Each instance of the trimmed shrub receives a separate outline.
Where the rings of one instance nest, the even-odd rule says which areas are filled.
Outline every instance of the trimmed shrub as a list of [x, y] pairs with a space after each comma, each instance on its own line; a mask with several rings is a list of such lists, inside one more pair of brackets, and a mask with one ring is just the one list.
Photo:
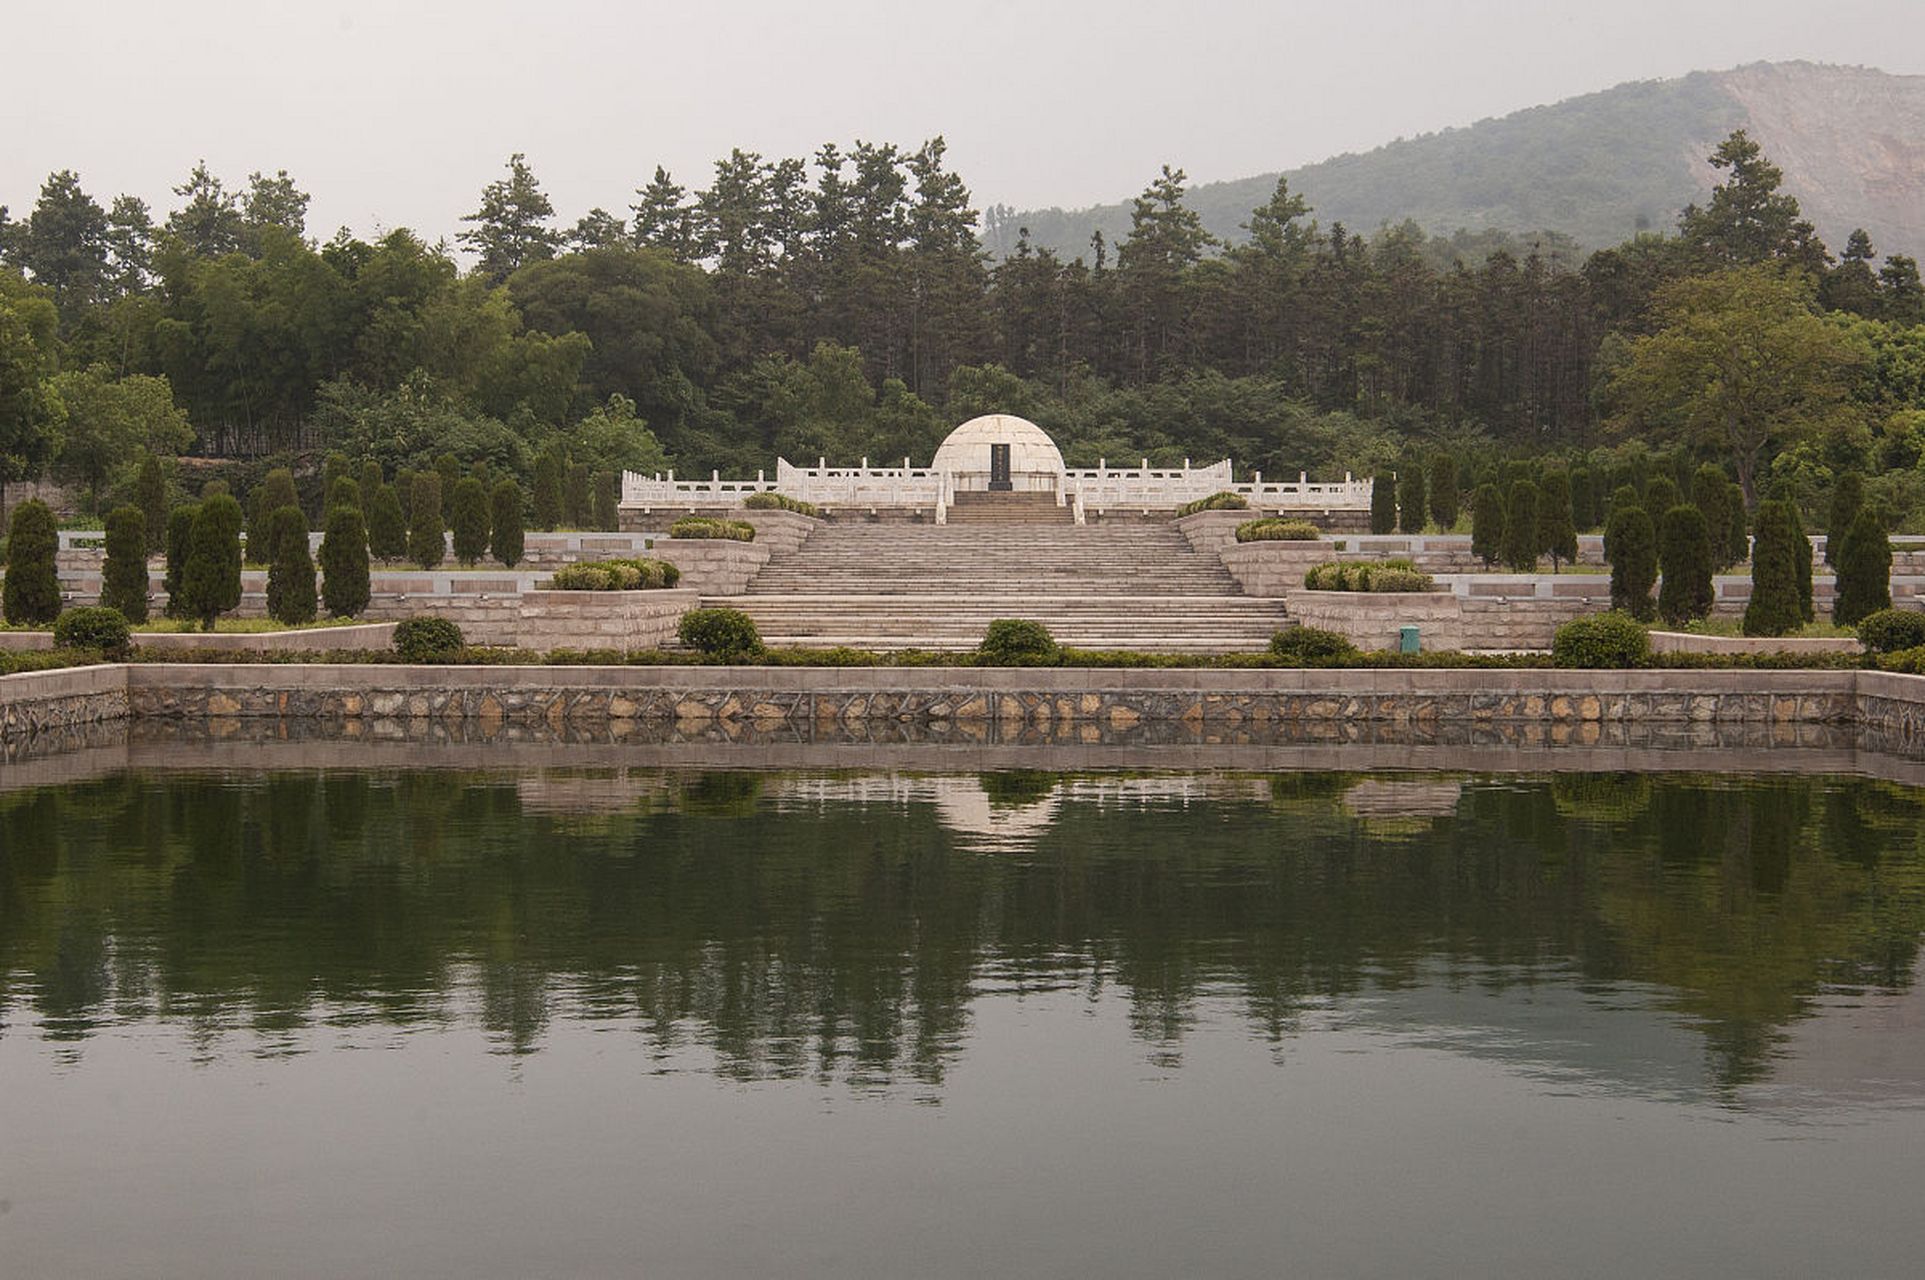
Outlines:
[[453, 452], [444, 452], [435, 459], [434, 469], [440, 482], [440, 491], [444, 503], [450, 501], [455, 487], [463, 477], [460, 459]]
[[272, 557], [266, 585], [267, 609], [270, 617], [290, 625], [301, 625], [315, 620], [317, 606], [314, 562], [309, 551], [307, 522], [300, 508], [290, 504], [271, 514], [264, 523], [263, 534]]
[[1786, 502], [1768, 501], [1759, 506], [1757, 541], [1751, 557], [1752, 590], [1743, 618], [1743, 633], [1748, 636], [1782, 636], [1798, 629], [1805, 620], [1800, 598], [1796, 560], [1802, 541], [1797, 529], [1795, 513]]
[[519, 484], [512, 478], [505, 478], [496, 484], [490, 496], [490, 516], [489, 549], [494, 558], [506, 567], [513, 568], [523, 559], [525, 547], [522, 494]]
[[1661, 523], [1664, 515], [1684, 501], [1677, 484], [1668, 476], [1660, 473], [1651, 477], [1645, 491], [1643, 504], [1648, 512], [1656, 513], [1653, 517]]
[[454, 553], [458, 562], [465, 566], [472, 566], [487, 554], [490, 530], [490, 518], [488, 497], [479, 480], [470, 475], [458, 481], [454, 488], [451, 500], [450, 520]]
[[107, 516], [105, 531], [105, 558], [103, 563], [101, 605], [116, 611], [130, 623], [144, 623], [148, 616], [148, 596], [151, 585], [147, 559], [146, 516], [138, 506], [128, 505], [116, 509]]
[[1611, 597], [1613, 610], [1624, 613], [1640, 621], [1648, 622], [1656, 615], [1651, 593], [1657, 579], [1658, 554], [1656, 529], [1648, 514], [1639, 506], [1626, 503], [1614, 507], [1605, 535], [1606, 552], [1611, 568]]
[[1300, 661], [1340, 660], [1352, 657], [1358, 652], [1354, 644], [1342, 633], [1294, 624], [1273, 634], [1268, 650], [1274, 655]]
[[1603, 523], [1603, 516], [1599, 509], [1598, 495], [1594, 476], [1588, 468], [1578, 467], [1570, 471], [1569, 480], [1573, 521], [1578, 530], [1592, 530]]
[[598, 530], [612, 532], [619, 529], [619, 506], [621, 490], [621, 473], [614, 471], [597, 471], [590, 476], [592, 525]]
[[992, 619], [976, 652], [979, 663], [990, 666], [1055, 666], [1061, 662], [1061, 648], [1044, 625], [1034, 619]]
[[1826, 528], [1827, 540], [1823, 560], [1826, 565], [1837, 565], [1840, 546], [1862, 507], [1864, 495], [1863, 478], [1857, 472], [1840, 473], [1835, 481]]
[[1428, 520], [1428, 500], [1424, 468], [1414, 464], [1406, 467], [1401, 475], [1399, 487], [1399, 530], [1408, 534], [1417, 534], [1422, 532]]
[[369, 501], [366, 516], [370, 554], [386, 564], [401, 560], [408, 555], [408, 530], [398, 491], [394, 485], [383, 483], [375, 488]]
[[1503, 498], [1496, 485], [1487, 483], [1478, 487], [1473, 495], [1471, 540], [1473, 553], [1489, 569], [1501, 558], [1506, 521], [1506, 516]]
[[1843, 626], [1853, 625], [1874, 613], [1891, 607], [1890, 580], [1892, 549], [1884, 527], [1875, 511], [1861, 507], [1841, 542], [1836, 563], [1837, 583], [1832, 612], [1833, 622]]
[[670, 527], [669, 536], [676, 539], [714, 539], [752, 542], [755, 537], [755, 527], [747, 521], [720, 518], [700, 517], [685, 517], [675, 521]]
[[671, 563], [651, 558], [623, 558], [567, 565], [557, 570], [544, 586], [551, 589], [600, 591], [661, 589], [674, 586], [679, 580], [679, 569]]
[[408, 555], [411, 562], [423, 569], [433, 569], [443, 562], [446, 552], [445, 527], [442, 514], [442, 493], [440, 477], [436, 471], [423, 471], [415, 474], [412, 487]]
[[[109, 659], [122, 659], [132, 650], [129, 620], [116, 609], [103, 606], [90, 606], [67, 611], [56, 618], [53, 627], [53, 638], [56, 649], [74, 649], [94, 651]], [[138, 517], [139, 509], [132, 509]]]
[[1235, 540], [1240, 543], [1262, 541], [1295, 541], [1299, 542], [1318, 541], [1322, 539], [1322, 531], [1308, 521], [1268, 517], [1241, 523], [1235, 529]]
[[1380, 562], [1330, 562], [1314, 566], [1306, 572], [1304, 581], [1306, 589], [1328, 591], [1413, 593], [1430, 591], [1435, 586], [1431, 575], [1417, 570], [1409, 560], [1391, 560]]
[[1540, 547], [1538, 522], [1539, 494], [1537, 487], [1528, 480], [1520, 480], [1511, 491], [1502, 544], [1502, 560], [1511, 570], [1529, 573], [1536, 568]]
[[1384, 473], [1373, 477], [1370, 524], [1372, 534], [1388, 534], [1394, 532], [1396, 525], [1396, 484], [1394, 474]]
[[1574, 562], [1577, 557], [1577, 537], [1568, 475], [1556, 470], [1545, 473], [1539, 490], [1538, 533], [1539, 550], [1552, 557], [1554, 573], [1561, 562]]
[[1743, 489], [1734, 482], [1727, 486], [1727, 525], [1725, 534], [1727, 565], [1743, 564], [1751, 555], [1750, 531]]
[[191, 533], [198, 506], [187, 503], [170, 511], [166, 528], [165, 553], [166, 558], [163, 582], [163, 589], [167, 595], [166, 615], [171, 618], [184, 619], [190, 616], [186, 608], [187, 603], [183, 591], [186, 567], [191, 549]]
[[247, 534], [246, 554], [251, 563], [266, 564], [274, 557], [274, 546], [267, 530], [268, 518], [286, 506], [298, 506], [298, 496], [292, 471], [286, 468], [274, 468], [251, 493]]
[[557, 440], [542, 450], [536, 460], [533, 479], [533, 525], [537, 530], [552, 531], [561, 523], [563, 512], [563, 490], [567, 463], [565, 451]]
[[819, 508], [814, 504], [792, 498], [776, 492], [766, 491], [752, 494], [743, 502], [746, 509], [777, 509], [790, 511], [813, 517], [819, 516]]
[[571, 526], [578, 529], [589, 527], [592, 517], [592, 479], [589, 467], [581, 463], [572, 463], [565, 469], [563, 500], [565, 520]]
[[1679, 503], [1664, 515], [1659, 532], [1659, 550], [1661, 581], [1657, 610], [1666, 622], [1679, 625], [1709, 614], [1714, 602], [1712, 584], [1712, 548], [1708, 530], [1702, 511], [1695, 506]]
[[[370, 601], [369, 556], [365, 523], [361, 512], [356, 507], [340, 506], [328, 511], [320, 553], [322, 576], [322, 598], [328, 613], [336, 617], [355, 617], [365, 611]], [[430, 484], [439, 484], [431, 472], [424, 476]]]
[[1707, 463], [1698, 468], [1692, 478], [1690, 501], [1704, 516], [1708, 532], [1712, 540], [1714, 568], [1720, 569], [1733, 562], [1729, 559], [1729, 531], [1730, 519], [1728, 482], [1722, 470], [1713, 464]]
[[763, 647], [759, 633], [752, 619], [740, 610], [722, 608], [694, 609], [684, 614], [678, 626], [678, 636], [682, 644], [708, 656], [726, 659], [753, 656], [762, 652]]
[[190, 536], [188, 557], [182, 583], [186, 616], [198, 620], [204, 630], [212, 630], [216, 617], [237, 607], [241, 596], [241, 532], [244, 518], [239, 504], [230, 494], [219, 493], [201, 503], [195, 516]]
[[1178, 518], [1203, 511], [1212, 510], [1246, 510], [1249, 505], [1247, 499], [1241, 495], [1231, 491], [1220, 491], [1205, 498], [1196, 500], [1179, 506], [1175, 513]]
[[1925, 675], [1925, 646], [1917, 646], [1877, 657], [1877, 665], [1881, 670], [1909, 674]]
[[1457, 467], [1454, 455], [1439, 451], [1430, 460], [1429, 487], [1429, 505], [1439, 527], [1447, 531], [1454, 525], [1460, 512], [1460, 497]]
[[1925, 613], [1888, 608], [1875, 611], [1859, 620], [1856, 627], [1859, 638], [1868, 650], [1876, 654], [1885, 654], [1925, 646]]
[[53, 622], [60, 612], [62, 603], [57, 572], [58, 527], [49, 506], [35, 498], [18, 504], [10, 518], [7, 547], [7, 566], [4, 587], [0, 592], [0, 611], [9, 625], [39, 625]]
[[323, 460], [323, 476], [322, 493], [330, 496], [338, 479], [351, 477], [353, 473], [353, 465], [346, 453], [336, 450], [327, 452]]
[[165, 546], [168, 513], [167, 506], [167, 485], [161, 462], [158, 456], [150, 452], [144, 455], [136, 478], [134, 503], [142, 512], [145, 523], [145, 545], [153, 550]]
[[358, 510], [362, 509], [363, 497], [358, 481], [350, 476], [341, 476], [328, 487], [324, 511], [343, 506], [349, 506]]
[[[380, 463], [372, 459], [364, 459], [358, 471], [357, 479], [362, 495], [371, 505], [378, 490], [383, 487], [385, 478]], [[370, 509], [366, 514], [371, 518], [372, 513]]]
[[1578, 618], [1559, 626], [1554, 633], [1552, 652], [1553, 665], [1562, 668], [1590, 668], [1620, 669], [1641, 666], [1650, 658], [1649, 634], [1638, 621], [1625, 613], [1613, 611]]
[[448, 661], [459, 656], [465, 645], [465, 638], [459, 626], [451, 620], [433, 616], [413, 616], [397, 623], [393, 636], [393, 648], [406, 661], [416, 663], [435, 663]]

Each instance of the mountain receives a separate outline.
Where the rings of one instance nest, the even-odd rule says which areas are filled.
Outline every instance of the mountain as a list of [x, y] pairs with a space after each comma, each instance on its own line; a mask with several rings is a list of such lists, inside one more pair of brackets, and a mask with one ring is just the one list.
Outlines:
[[[1868, 229], [1878, 250], [1925, 256], [1925, 76], [1898, 76], [1867, 68], [1784, 62], [1638, 82], [1287, 171], [1290, 187], [1310, 201], [1316, 220], [1365, 232], [1410, 218], [1432, 233], [1557, 230], [1590, 249], [1618, 243], [1641, 230], [1670, 230], [1684, 204], [1704, 199], [1717, 175], [1704, 158], [1731, 130], [1744, 127], [1785, 174], [1785, 185], [1835, 251], [1855, 226]], [[1112, 248], [1129, 234], [1129, 201], [1079, 210], [988, 210], [983, 241], [998, 258], [1015, 247], [1019, 228], [1028, 227], [1033, 244], [1067, 258], [1089, 255], [1091, 234], [1100, 227]], [[1192, 187], [1188, 199], [1214, 235], [1236, 241], [1251, 210], [1267, 200], [1278, 173]]]

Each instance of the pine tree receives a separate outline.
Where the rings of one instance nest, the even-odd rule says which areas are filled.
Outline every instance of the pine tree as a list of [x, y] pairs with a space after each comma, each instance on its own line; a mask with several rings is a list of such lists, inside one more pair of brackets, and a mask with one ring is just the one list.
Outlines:
[[1539, 550], [1552, 557], [1554, 573], [1561, 562], [1575, 562], [1578, 550], [1568, 477], [1564, 472], [1554, 470], [1545, 473], [1540, 491], [1537, 529]]
[[1539, 490], [1528, 480], [1519, 480], [1512, 489], [1505, 524], [1502, 558], [1507, 567], [1518, 572], [1530, 572], [1536, 569], [1539, 550]]
[[1457, 466], [1455, 456], [1447, 452], [1438, 452], [1430, 459], [1429, 498], [1431, 511], [1441, 531], [1448, 532], [1455, 524], [1460, 513], [1460, 496]]
[[102, 569], [101, 605], [118, 610], [129, 623], [138, 625], [147, 621], [150, 583], [147, 553], [145, 513], [137, 506], [127, 505], [116, 509], [107, 517], [105, 528], [105, 557]]
[[1474, 491], [1472, 503], [1472, 522], [1471, 541], [1473, 554], [1484, 563], [1487, 569], [1495, 565], [1502, 555], [1506, 521], [1503, 497], [1495, 484], [1485, 483]]
[[362, 496], [358, 481], [350, 476], [340, 476], [330, 485], [327, 491], [325, 506], [328, 510], [338, 506], [350, 506], [360, 511], [362, 505]]
[[[1391, 473], [1382, 473], [1373, 478], [1370, 529], [1373, 534], [1388, 534], [1394, 532], [1396, 525], [1396, 479]], [[537, 492], [538, 512], [541, 495], [539, 486]], [[537, 475], [538, 487], [540, 482], [539, 469]]]
[[191, 617], [184, 589], [186, 568], [191, 551], [193, 525], [198, 512], [198, 505], [184, 504], [169, 511], [165, 540], [166, 561], [162, 589], [169, 596], [165, 611], [169, 618], [184, 620]]
[[613, 532], [619, 530], [619, 504], [621, 489], [621, 473], [616, 471], [598, 471], [590, 478], [593, 497], [592, 526], [600, 531]]
[[58, 526], [50, 508], [37, 498], [16, 505], [9, 523], [5, 584], [0, 596], [0, 613], [9, 625], [50, 625], [61, 612], [62, 602], [57, 570]]
[[1641, 621], [1649, 621], [1656, 613], [1651, 591], [1657, 577], [1657, 543], [1655, 527], [1649, 516], [1642, 508], [1631, 503], [1621, 503], [1614, 507], [1605, 537], [1611, 568], [1611, 590], [1612, 608], [1627, 613]]
[[1642, 504], [1648, 512], [1662, 513], [1656, 518], [1661, 522], [1664, 515], [1684, 500], [1676, 483], [1667, 475], [1657, 474], [1652, 476], [1647, 485]]
[[[384, 482], [383, 470], [379, 462], [372, 459], [364, 459], [360, 466], [357, 479], [361, 493], [366, 502], [371, 504], [374, 496]], [[371, 517], [371, 512], [363, 511]]]
[[150, 452], [143, 457], [135, 484], [135, 503], [142, 511], [145, 522], [146, 546], [157, 549], [165, 545], [167, 521], [167, 486], [161, 462], [158, 456]]
[[395, 485], [382, 483], [373, 492], [366, 518], [371, 555], [385, 563], [392, 563], [400, 560], [408, 554], [408, 531]]
[[239, 504], [230, 494], [219, 493], [201, 503], [196, 513], [190, 536], [188, 557], [182, 583], [186, 615], [199, 621], [204, 631], [212, 631], [219, 615], [238, 607], [241, 596], [241, 536], [244, 516]]
[[[535, 464], [533, 487], [533, 522], [535, 529], [552, 532], [562, 521], [564, 512], [563, 501], [563, 490], [566, 456], [559, 442], [554, 442], [542, 451]], [[1373, 513], [1373, 530], [1376, 519]]]
[[458, 457], [451, 452], [444, 452], [435, 460], [435, 469], [440, 480], [440, 495], [445, 505], [451, 502], [454, 489], [464, 474]]
[[1428, 505], [1426, 487], [1426, 475], [1423, 467], [1413, 462], [1405, 466], [1400, 474], [1399, 489], [1399, 531], [1408, 534], [1420, 534], [1428, 521]]
[[1837, 581], [1832, 613], [1834, 624], [1851, 627], [1873, 612], [1891, 607], [1890, 579], [1892, 548], [1883, 524], [1873, 509], [1862, 505], [1841, 542], [1837, 564]]
[[592, 512], [591, 470], [584, 464], [575, 463], [568, 466], [565, 473], [564, 492], [564, 510], [567, 523], [578, 530], [591, 527]]
[[1737, 565], [1744, 563], [1751, 555], [1750, 533], [1745, 501], [1742, 487], [1733, 482], [1728, 482], [1727, 495], [1726, 564]]
[[1593, 473], [1587, 468], [1579, 467], [1569, 472], [1569, 479], [1574, 527], [1581, 532], [1597, 528], [1604, 518], [1598, 509], [1598, 496], [1595, 486]]
[[465, 567], [472, 566], [488, 552], [490, 517], [488, 498], [479, 480], [469, 475], [455, 485], [450, 505], [450, 521], [454, 554], [458, 562]]
[[523, 501], [519, 484], [513, 478], [504, 478], [496, 484], [490, 496], [491, 527], [488, 545], [495, 559], [508, 568], [513, 568], [522, 560], [524, 552]]
[[410, 469], [398, 471], [394, 486], [405, 526], [412, 527], [412, 497], [416, 472]]
[[1757, 539], [1752, 551], [1752, 590], [1743, 619], [1743, 632], [1749, 636], [1783, 636], [1796, 630], [1805, 622], [1799, 591], [1796, 561], [1801, 540], [1794, 510], [1785, 502], [1767, 501], [1760, 505], [1757, 515]]
[[313, 621], [316, 613], [315, 566], [309, 550], [307, 519], [298, 506], [289, 503], [271, 513], [264, 524], [264, 535], [272, 556], [266, 585], [267, 609], [270, 617], [290, 625], [300, 625]]
[[441, 565], [446, 555], [445, 528], [442, 516], [440, 478], [435, 471], [416, 472], [413, 484], [408, 552], [413, 563], [424, 569], [431, 569]]
[[1702, 511], [1696, 505], [1679, 503], [1666, 513], [1660, 527], [1660, 559], [1661, 581], [1657, 609], [1666, 622], [1679, 625], [1709, 614], [1714, 601], [1712, 587], [1712, 545]]
[[[368, 548], [365, 520], [359, 508], [343, 505], [331, 508], [326, 516], [320, 553], [323, 601], [330, 617], [355, 617], [366, 611], [371, 597]], [[439, 483], [434, 476], [427, 476], [428, 484]]]
[[282, 508], [291, 505], [298, 506], [298, 498], [292, 471], [286, 468], [275, 468], [269, 472], [251, 494], [246, 549], [249, 560], [257, 564], [266, 564], [273, 558], [272, 543], [266, 528], [269, 518]]
[[1827, 540], [1823, 559], [1825, 564], [1836, 566], [1836, 553], [1846, 533], [1852, 526], [1863, 504], [1863, 477], [1855, 472], [1844, 472], [1839, 475], [1835, 483], [1826, 528]]
[[1707, 463], [1697, 469], [1692, 478], [1691, 501], [1703, 513], [1712, 541], [1714, 567], [1720, 568], [1729, 563], [1726, 557], [1728, 552], [1730, 516], [1728, 505], [1728, 483], [1724, 474], [1717, 466]]
[[1805, 624], [1816, 620], [1813, 583], [1813, 568], [1814, 550], [1812, 542], [1803, 525], [1803, 518], [1796, 503], [1794, 491], [1788, 481], [1781, 481], [1773, 486], [1769, 500], [1783, 502], [1791, 515], [1791, 527], [1794, 534], [1794, 564], [1801, 618]]
[[322, 492], [324, 496], [331, 495], [337, 482], [342, 479], [353, 479], [353, 464], [345, 453], [335, 450], [325, 454], [323, 465]]

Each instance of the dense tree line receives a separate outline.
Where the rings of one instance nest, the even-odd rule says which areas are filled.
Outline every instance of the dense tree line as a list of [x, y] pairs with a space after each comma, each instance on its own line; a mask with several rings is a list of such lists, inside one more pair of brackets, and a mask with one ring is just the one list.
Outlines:
[[[1843, 468], [1874, 472], [1889, 514], [1925, 507], [1925, 292], [1911, 258], [1879, 256], [1861, 232], [1833, 259], [1754, 143], [1737, 133], [1712, 156], [1723, 178], [1705, 205], [1684, 210], [1675, 235], [1647, 235], [1579, 261], [1563, 245], [1481, 243], [1470, 255], [1405, 224], [1374, 232], [1323, 224], [1281, 180], [1234, 247], [1218, 244], [1185, 201], [1186, 175], [1167, 166], [1134, 202], [1128, 236], [1067, 261], [1027, 242], [992, 264], [977, 242], [977, 215], [938, 138], [914, 150], [865, 142], [777, 160], [735, 150], [692, 192], [658, 168], [623, 216], [597, 208], [565, 227], [522, 155], [486, 188], [458, 238], [474, 266], [410, 230], [316, 241], [306, 224], [307, 196], [286, 173], [256, 173], [238, 190], [196, 165], [164, 220], [134, 195], [101, 203], [70, 170], [51, 175], [26, 214], [0, 223], [0, 471], [7, 480], [51, 475], [97, 496], [128, 496], [142, 452], [266, 460], [336, 450], [395, 471], [425, 469], [444, 453], [521, 477], [539, 494], [538, 459], [558, 445], [583, 472], [757, 470], [777, 456], [924, 460], [954, 421], [994, 408], [1026, 414], [1053, 432], [1072, 461], [1233, 457], [1244, 470], [1378, 473], [1442, 447], [1462, 458], [1462, 492], [1500, 455], [1591, 451], [1671, 438], [1728, 468], [1754, 506], [1766, 471], [1791, 477], [1809, 509]], [[1712, 377], [1719, 352], [1737, 342], [1771, 354], [1756, 386]]]

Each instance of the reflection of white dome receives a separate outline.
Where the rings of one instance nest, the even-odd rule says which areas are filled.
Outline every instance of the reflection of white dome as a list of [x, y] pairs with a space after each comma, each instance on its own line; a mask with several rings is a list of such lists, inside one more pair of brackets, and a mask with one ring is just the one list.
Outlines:
[[1054, 822], [1060, 802], [1055, 788], [1039, 799], [1023, 804], [994, 804], [977, 778], [944, 778], [938, 780], [933, 798], [939, 823], [960, 838], [962, 846], [986, 851], [1030, 849]]
[[936, 451], [932, 465], [933, 470], [955, 474], [988, 473], [990, 466], [990, 445], [1007, 443], [1010, 447], [1010, 469], [1012, 474], [1037, 473], [1059, 475], [1065, 470], [1061, 452], [1047, 434], [1033, 422], [1009, 414], [988, 414], [969, 420], [953, 430]]

